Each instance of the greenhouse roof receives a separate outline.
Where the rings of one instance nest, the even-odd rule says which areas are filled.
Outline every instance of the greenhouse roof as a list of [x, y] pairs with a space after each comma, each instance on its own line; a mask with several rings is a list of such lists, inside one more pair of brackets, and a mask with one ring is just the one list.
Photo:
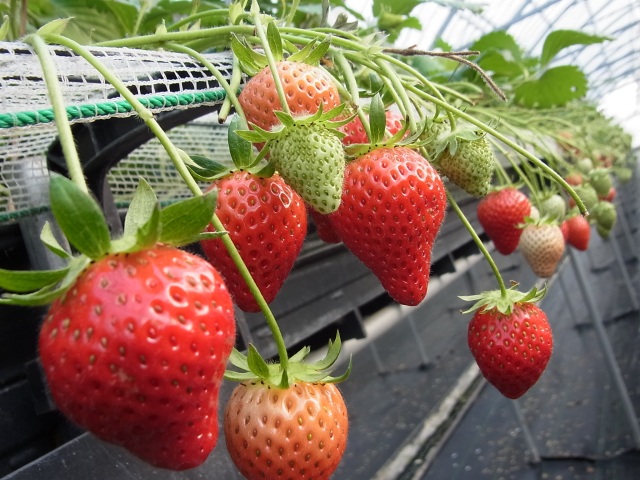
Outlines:
[[[640, 2], [627, 0], [489, 0], [476, 2], [402, 0], [394, 3], [405, 5], [413, 17], [419, 18], [422, 30], [405, 28], [396, 41], [396, 45], [411, 46], [424, 49], [433, 48], [439, 38], [457, 50], [467, 47], [484, 34], [499, 30], [506, 30], [514, 38], [527, 54], [540, 55], [546, 35], [552, 31], [564, 29], [581, 31], [588, 34], [609, 37], [607, 41], [591, 45], [577, 45], [562, 51], [553, 62], [560, 65], [569, 64], [579, 66], [587, 76], [589, 84], [588, 98], [598, 103], [606, 114], [614, 118], [633, 135], [635, 146], [640, 145]], [[353, 9], [362, 13], [365, 18], [371, 18], [371, 5], [385, 3], [379, 0], [373, 1], [350, 0], [346, 3]], [[454, 8], [461, 5], [471, 8]]]

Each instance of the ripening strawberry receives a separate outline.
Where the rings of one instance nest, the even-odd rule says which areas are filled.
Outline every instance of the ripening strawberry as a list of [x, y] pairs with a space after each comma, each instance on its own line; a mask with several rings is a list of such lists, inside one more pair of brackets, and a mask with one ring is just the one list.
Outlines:
[[577, 172], [573, 172], [568, 174], [565, 178], [565, 180], [569, 185], [573, 186], [577, 186], [582, 184], [584, 180], [581, 174]]
[[100, 438], [122, 446], [155, 466], [176, 470], [192, 468], [202, 463], [215, 446], [218, 434], [217, 405], [219, 388], [235, 338], [235, 326], [232, 300], [218, 272], [205, 260], [173, 247], [158, 246], [128, 254], [110, 254], [90, 264], [67, 292], [50, 306], [39, 335], [39, 351], [42, 364], [53, 399], [62, 413]]
[[468, 328], [468, 344], [472, 354], [484, 377], [506, 397], [512, 399], [517, 399], [529, 390], [539, 379], [547, 365], [553, 350], [553, 339], [552, 332], [545, 313], [533, 303], [522, 302], [514, 304], [508, 313], [502, 313], [496, 308], [476, 310]]
[[599, 197], [603, 197], [607, 195], [613, 186], [612, 179], [610, 174], [609, 169], [600, 167], [592, 170], [589, 174], [589, 182], [597, 193]]
[[348, 249], [356, 255], [378, 278], [382, 285], [394, 300], [405, 305], [416, 305], [424, 299], [428, 286], [432, 247], [445, 216], [446, 204], [445, 188], [439, 175], [427, 160], [416, 152], [405, 147], [386, 147], [376, 149], [348, 164], [346, 168], [344, 188], [339, 209], [329, 216], [334, 229]]
[[283, 179], [309, 204], [320, 213], [327, 214], [335, 211], [339, 206], [342, 192], [344, 176], [345, 158], [342, 142], [332, 129], [313, 123], [308, 124], [300, 123], [289, 127], [279, 137], [272, 141], [270, 152], [270, 157]]
[[523, 224], [526, 217], [530, 215], [532, 207], [526, 195], [514, 187], [509, 187], [489, 193], [479, 203], [477, 209], [477, 217], [487, 236], [493, 241], [497, 251], [504, 255], [508, 255], [514, 252], [518, 245], [522, 231], [519, 225]]
[[[346, 135], [342, 138], [342, 142], [345, 146], [355, 144], [362, 144], [369, 143], [369, 139], [368, 139], [360, 118], [357, 116], [351, 121], [338, 129]], [[392, 136], [404, 128], [402, 122], [403, 119], [399, 112], [392, 110], [385, 110], [386, 122], [386, 131]]]
[[478, 197], [486, 196], [490, 187], [496, 160], [492, 147], [485, 135], [484, 136], [476, 140], [459, 140], [454, 153], [448, 148], [444, 149], [438, 158], [438, 165], [440, 173], [446, 176], [451, 182], [471, 195]]
[[591, 230], [590, 225], [587, 219], [581, 215], [576, 215], [569, 218], [563, 222], [562, 226], [565, 226], [567, 232], [565, 240], [568, 245], [570, 245], [578, 250], [584, 251], [588, 249]]
[[[315, 114], [322, 104], [324, 112], [340, 105], [340, 98], [336, 85], [328, 74], [319, 67], [297, 62], [281, 61], [276, 64], [277, 72], [282, 84], [290, 113], [294, 116]], [[275, 126], [281, 124], [273, 112], [283, 110], [276, 89], [272, 73], [269, 67], [265, 68], [249, 80], [238, 97], [248, 123], [252, 123], [265, 130], [270, 130]]]
[[240, 383], [234, 390], [225, 408], [224, 427], [227, 449], [234, 463], [244, 477], [250, 480], [265, 479], [310, 479], [319, 480], [328, 479], [338, 466], [346, 448], [348, 429], [348, 421], [346, 405], [337, 387], [331, 383], [318, 383], [294, 382], [286, 390], [260, 381]]
[[[290, 272], [301, 249], [307, 232], [307, 215], [304, 203], [298, 194], [277, 175], [264, 179], [245, 171], [237, 171], [217, 181], [211, 186], [218, 188], [218, 201], [216, 213], [229, 235], [267, 303], [273, 301]], [[220, 238], [200, 241], [202, 248], [207, 258], [222, 274], [235, 302], [242, 311], [257, 312], [260, 308]], [[215, 231], [211, 224], [207, 230]]]
[[557, 266], [565, 251], [565, 241], [561, 230], [559, 226], [555, 224], [540, 223], [542, 224], [529, 224], [523, 229], [519, 244], [520, 249], [525, 259], [535, 274], [541, 278], [550, 278], [556, 270]]

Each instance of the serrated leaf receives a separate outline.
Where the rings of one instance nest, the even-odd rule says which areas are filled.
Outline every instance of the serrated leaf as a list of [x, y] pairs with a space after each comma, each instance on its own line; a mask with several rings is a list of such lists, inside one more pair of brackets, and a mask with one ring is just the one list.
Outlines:
[[310, 347], [306, 346], [301, 349], [295, 354], [289, 358], [290, 363], [298, 363], [303, 361], [309, 354], [311, 350]]
[[50, 199], [51, 209], [58, 224], [68, 240], [78, 251], [93, 259], [97, 259], [108, 253], [111, 246], [110, 231], [101, 208], [95, 199], [84, 191], [72, 181], [65, 177], [57, 174], [52, 174], [50, 181]]
[[269, 367], [266, 362], [262, 357], [254, 346], [250, 344], [248, 348], [247, 359], [248, 368], [256, 377], [264, 379], [269, 378], [270, 374]]
[[380, 95], [376, 94], [371, 101], [369, 113], [370, 127], [371, 134], [370, 143], [375, 144], [382, 142], [383, 141], [386, 129], [386, 121], [385, 108]]
[[70, 270], [68, 266], [62, 269], [50, 270], [14, 271], [10, 270], [0, 269], [0, 288], [15, 293], [20, 293], [33, 292], [56, 284], [64, 278]]
[[578, 67], [569, 65], [551, 68], [546, 71], [537, 79], [528, 81], [518, 85], [515, 89], [515, 96], [518, 103], [531, 108], [546, 108], [563, 106], [573, 100], [581, 98], [586, 94], [588, 86], [586, 76]]
[[341, 340], [339, 332], [336, 334], [336, 338], [334, 342], [329, 341], [328, 350], [324, 358], [316, 363], [312, 364], [313, 369], [320, 371], [326, 370], [332, 366], [337, 360], [340, 354], [341, 350]]
[[63, 19], [56, 19], [49, 22], [44, 25], [37, 30], [37, 34], [44, 37], [48, 35], [62, 35], [68, 24], [71, 18], [65, 18]]
[[282, 41], [279, 30], [275, 22], [272, 21], [267, 24], [267, 41], [270, 49], [276, 61], [283, 59], [283, 50]]
[[239, 169], [246, 169], [253, 163], [252, 150], [253, 152], [252, 144], [235, 133], [239, 130], [247, 130], [246, 122], [239, 116], [235, 114], [230, 123], [228, 129], [228, 142], [230, 154], [234, 165]]
[[198, 235], [202, 232], [211, 221], [217, 202], [217, 190], [214, 189], [201, 196], [194, 197], [175, 203], [164, 208], [160, 212], [160, 242], [175, 246], [180, 246], [190, 244], [197, 240]]
[[549, 33], [545, 39], [540, 59], [541, 66], [544, 66], [551, 62], [559, 52], [568, 47], [575, 45], [587, 45], [601, 43], [611, 39], [611, 37], [592, 35], [580, 31], [572, 30], [557, 30]]
[[71, 257], [70, 253], [66, 251], [64, 247], [62, 247], [53, 233], [51, 226], [49, 222], [45, 222], [40, 235], [40, 239], [45, 246], [49, 250], [56, 255], [62, 258], [67, 259]]

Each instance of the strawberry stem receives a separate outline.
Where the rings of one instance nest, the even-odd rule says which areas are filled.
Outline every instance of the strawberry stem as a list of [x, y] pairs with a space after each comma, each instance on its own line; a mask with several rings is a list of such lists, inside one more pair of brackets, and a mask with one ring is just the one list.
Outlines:
[[349, 92], [350, 93], [352, 102], [356, 105], [357, 110], [357, 114], [361, 122], [366, 134], [369, 139], [371, 138], [371, 133], [369, 121], [363, 110], [359, 106], [360, 100], [358, 84], [352, 69], [349, 63], [342, 52], [337, 52], [334, 56], [336, 64], [340, 69], [347, 84]]
[[466, 217], [449, 191], [447, 189], [447, 199], [452, 208], [469, 233], [490, 266], [498, 283], [502, 298], [507, 298], [507, 290], [505, 284], [498, 267], [483, 243]]
[[47, 45], [41, 36], [34, 34], [24, 40], [32, 45], [42, 65], [44, 79], [48, 90], [48, 95], [52, 105], [56, 125], [61, 146], [70, 178], [87, 194], [89, 190], [84, 175], [81, 162], [76, 149], [75, 142], [66, 110], [55, 63], [53, 61]]

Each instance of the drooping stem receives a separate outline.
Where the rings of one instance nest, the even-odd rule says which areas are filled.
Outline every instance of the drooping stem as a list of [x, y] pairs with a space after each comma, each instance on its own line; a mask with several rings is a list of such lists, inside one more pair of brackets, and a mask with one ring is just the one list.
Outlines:
[[337, 65], [342, 73], [347, 85], [351, 98], [351, 99], [357, 108], [357, 114], [365, 131], [367, 138], [371, 139], [371, 134], [370, 125], [367, 117], [359, 106], [360, 101], [357, 80], [349, 63], [341, 52], [337, 52], [334, 56]]
[[497, 281], [503, 298], [506, 298], [507, 294], [507, 290], [505, 284], [498, 267], [483, 243], [466, 217], [449, 191], [447, 191], [447, 198], [450, 205], [465, 227], [478, 247], [488, 263]]
[[69, 120], [68, 119], [63, 95], [57, 73], [57, 69], [47, 45], [41, 36], [36, 34], [29, 36], [24, 40], [32, 45], [41, 63], [49, 98], [51, 102], [53, 110], [60, 143], [70, 178], [86, 193], [89, 191], [84, 174], [81, 162], [79, 158]]

